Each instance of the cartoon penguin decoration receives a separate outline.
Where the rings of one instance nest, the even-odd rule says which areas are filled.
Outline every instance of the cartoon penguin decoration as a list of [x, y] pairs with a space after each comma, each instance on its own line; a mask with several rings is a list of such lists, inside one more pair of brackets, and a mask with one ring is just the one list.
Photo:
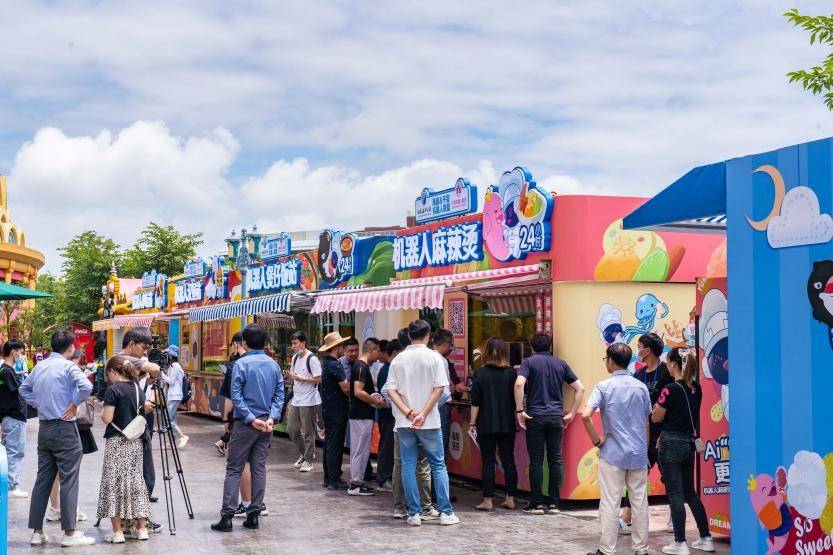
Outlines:
[[828, 327], [828, 339], [832, 350], [833, 348], [833, 261], [829, 260], [819, 261], [813, 263], [813, 270], [809, 277], [807, 288], [808, 299], [813, 309], [813, 317]]

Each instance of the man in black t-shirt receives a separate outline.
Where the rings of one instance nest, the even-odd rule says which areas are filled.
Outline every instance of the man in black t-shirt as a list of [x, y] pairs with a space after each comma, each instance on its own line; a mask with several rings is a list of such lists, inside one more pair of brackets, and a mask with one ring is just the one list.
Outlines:
[[26, 405], [18, 393], [20, 382], [13, 368], [17, 360], [23, 356], [24, 344], [18, 340], [10, 340], [3, 345], [3, 362], [0, 368], [0, 418], [2, 430], [2, 440], [7, 452], [8, 464], [9, 498], [27, 498], [29, 494], [18, 487], [20, 471], [26, 448]]
[[375, 408], [380, 408], [385, 406], [383, 399], [376, 391], [369, 366], [378, 360], [379, 354], [379, 341], [374, 338], [367, 338], [362, 347], [362, 354], [353, 364], [351, 372], [350, 387], [351, 404], [349, 412], [350, 444], [350, 468], [351, 480], [347, 495], [362, 496], [368, 496], [376, 494], [374, 490], [364, 485], [365, 470], [369, 460]]
[[341, 479], [342, 473], [343, 450], [348, 418], [350, 383], [338, 358], [344, 354], [344, 343], [350, 338], [344, 338], [337, 332], [333, 332], [324, 337], [324, 343], [319, 349], [322, 365], [321, 387], [320, 392], [322, 399], [322, 415], [325, 431], [325, 445], [323, 461], [324, 479], [323, 486], [333, 490], [348, 490], [348, 484]]

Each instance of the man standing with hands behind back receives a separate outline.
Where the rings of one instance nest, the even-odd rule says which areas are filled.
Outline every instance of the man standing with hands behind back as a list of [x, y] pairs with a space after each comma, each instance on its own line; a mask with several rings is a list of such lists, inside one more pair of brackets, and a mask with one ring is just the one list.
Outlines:
[[258, 518], [264, 498], [266, 483], [266, 463], [270, 446], [274, 422], [280, 417], [284, 400], [284, 387], [283, 376], [277, 363], [264, 353], [267, 337], [266, 331], [259, 324], [250, 324], [242, 332], [243, 346], [246, 352], [234, 365], [231, 388], [235, 424], [232, 430], [227, 450], [228, 454], [220, 522], [211, 525], [212, 530], [223, 532], [232, 532], [232, 519], [236, 509], [241, 476], [245, 463], [249, 462], [251, 475], [252, 497], [244, 527], [251, 529], [259, 528]]
[[82, 447], [75, 420], [77, 408], [91, 393], [92, 385], [80, 368], [69, 360], [75, 350], [75, 336], [71, 331], [62, 330], [54, 333], [51, 339], [52, 351], [48, 358], [38, 363], [19, 389], [20, 396], [29, 404], [38, 409], [40, 424], [38, 435], [38, 471], [29, 511], [29, 527], [34, 530], [30, 544], [35, 545], [47, 544], [48, 539], [42, 529], [48, 501], [56, 474], [60, 476], [61, 492], [61, 524], [64, 534], [61, 545], [67, 547], [92, 545], [96, 540], [75, 529], [80, 467], [82, 456]]

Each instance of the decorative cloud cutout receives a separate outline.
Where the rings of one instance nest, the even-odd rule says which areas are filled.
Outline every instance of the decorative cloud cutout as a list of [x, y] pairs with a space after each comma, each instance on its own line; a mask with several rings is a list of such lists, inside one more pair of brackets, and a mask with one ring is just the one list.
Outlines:
[[833, 237], [833, 218], [828, 214], [821, 214], [817, 195], [813, 190], [805, 186], [797, 186], [787, 191], [782, 204], [780, 214], [771, 220], [767, 228], [767, 236], [770, 246], [774, 248], [781, 248], [829, 242]]
[[818, 454], [808, 451], [798, 451], [794, 457], [794, 461], [789, 468], [787, 480], [787, 493], [789, 502], [799, 513], [808, 518], [815, 519], [820, 517], [824, 509], [827, 499], [826, 468], [823, 460]]

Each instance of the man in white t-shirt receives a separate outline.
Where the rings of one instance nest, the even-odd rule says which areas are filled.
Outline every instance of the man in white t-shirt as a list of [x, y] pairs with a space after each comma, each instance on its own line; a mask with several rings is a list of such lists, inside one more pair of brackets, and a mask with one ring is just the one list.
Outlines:
[[291, 337], [291, 347], [295, 353], [292, 360], [291, 369], [291, 377], [293, 381], [293, 394], [287, 414], [287, 429], [291, 439], [300, 452], [300, 457], [293, 466], [301, 472], [312, 472], [315, 453], [316, 417], [320, 410], [321, 398], [318, 389], [318, 385], [321, 380], [322, 369], [320, 361], [312, 352], [307, 349], [307, 335], [302, 331], [297, 331]]
[[436, 508], [441, 512], [440, 525], [450, 525], [459, 523], [459, 519], [454, 515], [449, 496], [449, 483], [443, 448], [440, 416], [437, 403], [449, 381], [441, 355], [427, 347], [430, 333], [430, 324], [422, 319], [409, 324], [408, 333], [412, 343], [391, 363], [388, 380], [388, 390], [393, 406], [396, 431], [399, 442], [402, 465], [402, 477], [409, 517], [406, 523], [417, 526], [421, 524], [420, 498], [415, 473], [418, 455], [418, 448], [421, 444], [432, 471], [437, 499]]

